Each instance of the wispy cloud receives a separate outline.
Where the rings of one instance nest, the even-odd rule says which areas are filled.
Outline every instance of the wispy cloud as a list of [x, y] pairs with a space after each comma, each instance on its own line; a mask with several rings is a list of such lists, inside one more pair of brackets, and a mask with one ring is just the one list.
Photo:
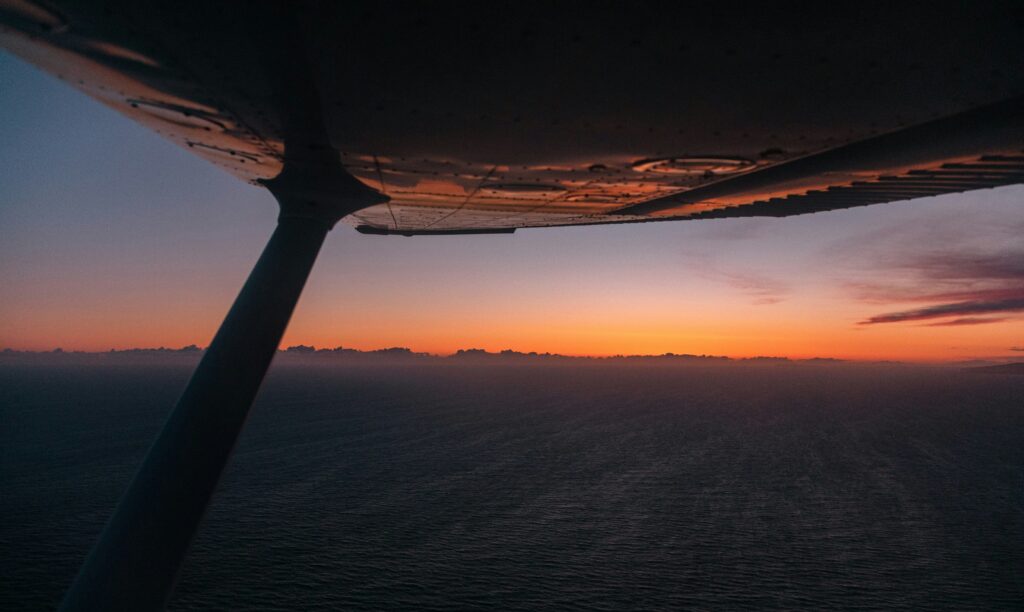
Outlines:
[[961, 318], [935, 322], [926, 324], [927, 326], [932, 327], [963, 326], [979, 325], [1003, 322], [1008, 319], [1004, 317], [965, 317]]
[[964, 220], [961, 216], [934, 219], [927, 223], [905, 224], [888, 227], [835, 244], [827, 254], [836, 265], [849, 268], [856, 264], [859, 271], [849, 275], [844, 285], [847, 293], [862, 303], [890, 307], [889, 311], [873, 314], [860, 321], [860, 325], [924, 322], [930, 327], [992, 324], [1014, 319], [1024, 312], [1024, 250], [1020, 248], [1019, 232], [1024, 230], [1019, 216], [980, 220], [965, 232]]
[[1004, 319], [990, 317], [979, 319], [978, 315], [1006, 314], [1024, 312], [1024, 251], [1011, 251], [999, 253], [954, 252], [911, 254], [889, 266], [899, 281], [890, 285], [860, 283], [851, 288], [862, 301], [873, 303], [925, 303], [930, 305], [874, 315], [859, 323], [863, 325], [944, 319], [948, 325], [965, 325], [991, 323]]
[[897, 266], [902, 282], [889, 286], [874, 284], [857, 286], [855, 291], [863, 301], [873, 303], [918, 302], [930, 305], [874, 315], [860, 322], [864, 325], [940, 319], [952, 319], [944, 323], [950, 325], [966, 325], [998, 322], [1006, 317], [978, 319], [978, 315], [1008, 314], [1024, 312], [1024, 251], [998, 253], [931, 253], [908, 258]]
[[790, 291], [789, 285], [779, 280], [758, 274], [733, 272], [718, 270], [714, 270], [705, 274], [706, 277], [719, 279], [748, 296], [752, 298], [752, 303], [756, 305], [769, 305], [783, 301]]
[[723, 283], [751, 298], [751, 303], [755, 305], [769, 305], [778, 303], [784, 300], [791, 291], [790, 285], [778, 279], [753, 270], [746, 270], [740, 271], [725, 269], [711, 259], [706, 253], [684, 253], [689, 265], [701, 277], [710, 280]]
[[[845, 299], [843, 310], [858, 309], [850, 318], [853, 329], [869, 333], [880, 326], [913, 327], [922, 334], [935, 333], [939, 328], [968, 330], [972, 325], [999, 329], [1024, 320], [1024, 247], [1019, 239], [1024, 232], [1024, 217], [1018, 203], [1024, 186], [938, 198], [927, 205], [889, 208], [889, 213], [864, 220], [858, 230], [838, 236], [815, 252], [812, 267], [826, 269], [829, 279]], [[991, 339], [993, 331], [986, 330], [985, 337]]]

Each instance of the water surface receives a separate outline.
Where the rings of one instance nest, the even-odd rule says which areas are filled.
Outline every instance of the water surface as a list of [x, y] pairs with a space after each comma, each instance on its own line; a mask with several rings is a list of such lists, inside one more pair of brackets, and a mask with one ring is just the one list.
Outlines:
[[[274, 366], [186, 566], [170, 609], [724, 609], [1012, 609], [1024, 600], [1024, 377], [970, 375], [947, 369], [838, 366], [463, 366], [449, 364], [399, 367]], [[0, 512], [0, 609], [48, 609], [57, 603], [189, 375], [191, 366], [5, 366], [0, 367]]]

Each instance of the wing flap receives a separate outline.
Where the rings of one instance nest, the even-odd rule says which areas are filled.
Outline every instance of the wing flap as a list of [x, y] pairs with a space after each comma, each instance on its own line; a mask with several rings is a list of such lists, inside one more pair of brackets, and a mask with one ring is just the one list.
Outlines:
[[786, 216], [853, 206], [888, 202], [1011, 184], [1023, 181], [1024, 159], [1020, 154], [1024, 146], [1024, 96], [1008, 100], [808, 156], [702, 186], [619, 209], [617, 214], [650, 215], [686, 218], [720, 218], [736, 216]]
[[[883, 176], [875, 181], [858, 181], [845, 186], [840, 186], [777, 198], [758, 200], [742, 205], [711, 210], [694, 214], [690, 218], [703, 219], [763, 216], [784, 217], [879, 204], [1002, 186], [1024, 182], [1024, 156], [1018, 156], [1014, 165], [1006, 165], [1005, 160], [1013, 158], [1000, 156], [983, 156], [969, 171], [963, 167], [969, 164], [946, 164], [935, 170], [916, 170], [897, 176]], [[999, 160], [986, 164], [987, 158]]]

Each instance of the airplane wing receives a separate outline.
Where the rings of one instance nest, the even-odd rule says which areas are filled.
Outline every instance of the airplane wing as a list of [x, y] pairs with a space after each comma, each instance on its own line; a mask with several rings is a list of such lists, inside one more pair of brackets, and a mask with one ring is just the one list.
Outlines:
[[[825, 7], [802, 3], [752, 7], [737, 15], [700, 5], [560, 3], [549, 4], [433, 3], [426, 4], [169, 2], [0, 0], [0, 45], [238, 177], [253, 183], [279, 175], [286, 156], [302, 148], [328, 150], [354, 177], [391, 198], [345, 218], [365, 233], [430, 234], [507, 231], [527, 227], [803, 214], [1018, 183], [1024, 180], [1024, 9], [1022, 3], [899, 3]], [[290, 80], [299, 71], [308, 87], [298, 93]], [[316, 130], [303, 122], [305, 116], [318, 116]], [[295, 112], [291, 93], [304, 103]]]

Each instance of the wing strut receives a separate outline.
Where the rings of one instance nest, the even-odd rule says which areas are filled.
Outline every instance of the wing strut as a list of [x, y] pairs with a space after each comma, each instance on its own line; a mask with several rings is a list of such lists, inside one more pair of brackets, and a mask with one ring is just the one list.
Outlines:
[[320, 163], [285, 164], [285, 170], [276, 178], [265, 183], [282, 205], [278, 225], [179, 400], [64, 599], [62, 610], [160, 610], [166, 604], [185, 556], [238, 437], [328, 231], [345, 214], [382, 201], [383, 197], [347, 174], [329, 156]]

